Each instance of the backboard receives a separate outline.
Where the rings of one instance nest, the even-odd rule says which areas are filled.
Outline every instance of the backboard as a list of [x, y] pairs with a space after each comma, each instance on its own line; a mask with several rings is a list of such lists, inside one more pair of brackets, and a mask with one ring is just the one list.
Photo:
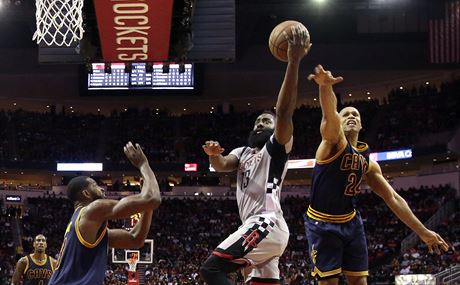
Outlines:
[[114, 249], [113, 247], [111, 252], [112, 258], [112, 263], [128, 263], [128, 257], [129, 259], [131, 253], [135, 252], [139, 252], [139, 259], [138, 264], [149, 264], [153, 263], [153, 240], [148, 238], [145, 242], [143, 247], [139, 249]]

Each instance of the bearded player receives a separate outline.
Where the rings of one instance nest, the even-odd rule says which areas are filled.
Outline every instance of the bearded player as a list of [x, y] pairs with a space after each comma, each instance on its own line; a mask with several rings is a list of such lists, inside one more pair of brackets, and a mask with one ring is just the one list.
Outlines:
[[289, 238], [289, 231], [282, 212], [280, 202], [280, 192], [287, 169], [288, 154], [291, 150], [293, 142], [293, 125], [292, 118], [296, 103], [299, 65], [302, 59], [309, 51], [308, 32], [297, 25], [288, 41], [288, 61], [284, 81], [281, 87], [276, 106], [277, 116], [269, 112], [265, 112], [258, 116], [248, 138], [249, 146], [235, 149], [226, 156], [222, 156], [224, 149], [215, 141], [208, 141], [202, 146], [209, 159], [211, 164], [218, 172], [228, 172], [237, 170], [237, 200], [242, 226], [220, 244], [203, 264], [200, 271], [203, 279], [210, 285], [231, 285], [226, 274], [242, 269], [247, 273], [246, 280], [249, 284], [280, 284], [279, 277], [280, 273], [278, 268], [279, 258], [283, 253]]

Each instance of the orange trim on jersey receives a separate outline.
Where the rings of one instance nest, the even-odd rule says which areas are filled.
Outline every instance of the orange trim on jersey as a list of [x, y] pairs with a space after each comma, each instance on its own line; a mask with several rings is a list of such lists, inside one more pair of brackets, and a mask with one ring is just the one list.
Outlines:
[[54, 266], [54, 264], [52, 263], [54, 263], [52, 258], [49, 256], [49, 257], [51, 268], [53, 272], [55, 271]]
[[325, 222], [334, 223], [345, 223], [351, 221], [356, 215], [356, 210], [350, 213], [341, 215], [334, 215], [323, 213], [313, 209], [310, 205], [306, 213], [308, 217], [312, 218], [313, 219]]
[[347, 146], [347, 144], [345, 144], [343, 148], [338, 151], [335, 155], [328, 159], [324, 160], [320, 160], [316, 159], [316, 163], [319, 164], [327, 164], [332, 162], [340, 156], [346, 148]]
[[30, 257], [33, 263], [34, 263], [38, 266], [44, 266], [46, 264], [48, 257], [45, 253], [45, 257], [42, 263], [40, 263], [36, 260], [34, 258], [32, 254], [31, 253]]
[[88, 248], [93, 248], [97, 246], [103, 238], [104, 237], [107, 230], [107, 223], [104, 228], [104, 229], [100, 235], [94, 243], [87, 242], [82, 236], [79, 229], [79, 221], [84, 208], [82, 208], [79, 213], [75, 221], [75, 230], [77, 237], [81, 244]]
[[355, 276], [367, 276], [369, 275], [368, 271], [350, 271], [344, 270], [342, 271], [344, 275]]
[[362, 141], [358, 141], [356, 147], [352, 146], [356, 151], [361, 152], [365, 151], [369, 148], [368, 147], [367, 143], [361, 142]]
[[317, 275], [319, 275], [321, 277], [326, 277], [334, 275], [339, 274], [342, 272], [342, 268], [335, 269], [330, 271], [326, 271], [324, 272], [320, 271], [315, 265], [313, 272], [312, 270], [311, 274], [313, 277]]

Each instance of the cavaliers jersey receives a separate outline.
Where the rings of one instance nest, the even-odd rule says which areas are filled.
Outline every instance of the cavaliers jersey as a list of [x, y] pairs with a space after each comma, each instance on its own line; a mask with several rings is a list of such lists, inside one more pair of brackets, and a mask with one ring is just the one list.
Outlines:
[[78, 207], [73, 214], [65, 232], [64, 239], [59, 256], [58, 263], [55, 271], [48, 285], [102, 285], [103, 283], [107, 266], [108, 246], [107, 226], [105, 225], [98, 238], [95, 243], [90, 243], [84, 240], [79, 229], [79, 222], [81, 214], [85, 208]]
[[239, 163], [237, 171], [237, 189], [236, 194], [240, 217], [243, 223], [250, 217], [255, 215], [269, 213], [282, 214], [280, 202], [280, 196], [282, 184], [284, 178], [287, 170], [288, 155], [292, 148], [293, 138], [285, 145], [278, 144], [273, 134], [260, 151], [255, 148], [245, 147], [241, 147], [233, 150], [230, 154], [234, 155], [239, 159]]
[[32, 257], [34, 255], [29, 255], [25, 257], [27, 262], [26, 267], [23, 274], [23, 285], [47, 285], [53, 273], [54, 269], [53, 263], [50, 256], [45, 255], [44, 262], [40, 263]]
[[356, 215], [355, 204], [355, 196], [360, 193], [360, 186], [363, 175], [367, 173], [369, 168], [369, 150], [367, 144], [359, 141], [357, 147], [353, 147], [349, 142], [338, 153], [329, 159], [323, 161], [317, 160], [313, 171], [312, 180], [312, 188], [310, 200], [310, 205], [307, 211], [307, 215], [311, 218], [327, 222], [336, 223], [342, 223], [350, 221]]

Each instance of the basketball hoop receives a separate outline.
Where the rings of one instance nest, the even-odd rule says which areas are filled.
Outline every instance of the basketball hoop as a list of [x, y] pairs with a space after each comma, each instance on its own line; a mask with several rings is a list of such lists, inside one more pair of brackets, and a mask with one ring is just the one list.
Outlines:
[[128, 252], [127, 250], [128, 273], [128, 280], [127, 284], [130, 285], [139, 285], [139, 274], [136, 270], [136, 267], [139, 260], [139, 251], [133, 251], [129, 250]]
[[138, 258], [137, 256], [133, 256], [133, 257], [128, 259], [128, 271], [131, 272], [136, 272], [136, 267], [138, 262]]
[[73, 43], [82, 39], [84, 31], [83, 26], [83, 18], [82, 11], [84, 0], [36, 0], [36, 23], [37, 29], [33, 36], [33, 40], [36, 40], [37, 44], [44, 42], [49, 46], [53, 45], [60, 46], [64, 45], [69, 46]]

